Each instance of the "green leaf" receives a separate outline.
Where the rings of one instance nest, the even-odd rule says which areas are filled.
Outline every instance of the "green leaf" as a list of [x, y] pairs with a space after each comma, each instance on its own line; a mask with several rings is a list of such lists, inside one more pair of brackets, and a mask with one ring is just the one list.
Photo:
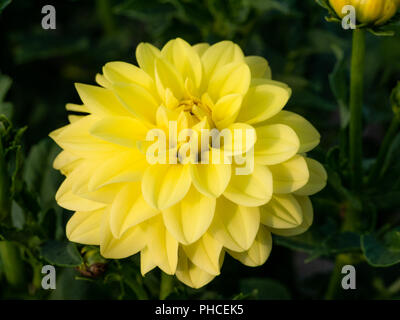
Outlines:
[[379, 238], [375, 235], [371, 234], [362, 236], [361, 241], [362, 249], [368, 263], [373, 266], [378, 267], [388, 267], [400, 263], [400, 227], [396, 227], [396, 228], [386, 233], [383, 238]]
[[22, 230], [24, 226], [25, 222], [25, 215], [23, 209], [14, 201], [13, 200], [11, 211], [11, 218], [13, 227], [14, 227], [18, 230]]
[[290, 293], [286, 287], [277, 281], [269, 278], [246, 278], [239, 281], [240, 289], [243, 295], [253, 295], [257, 297], [257, 299], [264, 300], [290, 300], [291, 298]]
[[47, 261], [51, 264], [58, 266], [69, 267], [75, 267], [80, 265], [83, 261], [83, 260], [77, 249], [75, 244], [71, 243], [52, 240], [45, 242], [41, 247], [41, 256]]
[[48, 138], [41, 140], [37, 145], [32, 147], [25, 161], [24, 173], [23, 176], [29, 190], [37, 194], [40, 198], [42, 208], [47, 209], [54, 203], [54, 196], [59, 184], [60, 175], [52, 166], [54, 159], [61, 149]]

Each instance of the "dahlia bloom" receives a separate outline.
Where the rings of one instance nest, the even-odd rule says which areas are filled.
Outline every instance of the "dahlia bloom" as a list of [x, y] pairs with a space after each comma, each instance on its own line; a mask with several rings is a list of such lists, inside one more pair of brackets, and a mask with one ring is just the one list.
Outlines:
[[[282, 111], [291, 94], [290, 88], [283, 83], [272, 80], [269, 65], [263, 57], [245, 56], [237, 45], [229, 41], [223, 41], [210, 46], [204, 43], [191, 45], [179, 38], [170, 41], [160, 50], [148, 43], [141, 43], [136, 50], [137, 66], [123, 62], [109, 62], [103, 68], [103, 74], [95, 76], [99, 86], [75, 84], [83, 105], [67, 104], [66, 109], [81, 114], [69, 116], [70, 124], [49, 134], [63, 150], [54, 161], [54, 166], [66, 176], [55, 197], [59, 205], [75, 212], [67, 225], [67, 237], [71, 241], [83, 244], [99, 245], [101, 254], [106, 258], [119, 259], [140, 253], [142, 275], [156, 267], [168, 274], [175, 274], [181, 282], [195, 288], [202, 287], [219, 274], [226, 252], [247, 266], [259, 266], [266, 261], [271, 251], [272, 241], [271, 233], [286, 236], [297, 235], [307, 230], [313, 221], [313, 208], [308, 196], [321, 190], [326, 184], [326, 173], [322, 165], [305, 155], [320, 142], [320, 135], [308, 121], [293, 112]], [[233, 132], [232, 139], [224, 139], [215, 145], [209, 135], [203, 140], [207, 143], [191, 142], [193, 132], [203, 137], [205, 131], [212, 130]], [[159, 161], [149, 161], [148, 154], [154, 143], [147, 133], [155, 131], [166, 135], [165, 149], [154, 153]], [[180, 133], [191, 128], [190, 134], [182, 139]], [[187, 150], [194, 151], [194, 157], [187, 157]], [[195, 161], [201, 158], [216, 161]], [[240, 170], [249, 165], [250, 170]]]
[[351, 5], [355, 8], [356, 12], [357, 21], [361, 23], [372, 24], [377, 25], [382, 25], [393, 17], [397, 11], [400, 5], [400, 0], [329, 0], [330, 5], [335, 11], [339, 17], [343, 18], [345, 14], [342, 12], [342, 8], [346, 5]]

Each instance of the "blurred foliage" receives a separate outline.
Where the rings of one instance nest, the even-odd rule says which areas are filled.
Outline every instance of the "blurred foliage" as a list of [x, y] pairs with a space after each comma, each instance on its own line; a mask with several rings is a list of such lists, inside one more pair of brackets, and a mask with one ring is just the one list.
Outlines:
[[[363, 190], [350, 191], [346, 139], [349, 115], [347, 110], [351, 33], [325, 21], [326, 11], [311, 0], [86, 0], [53, 1], [57, 14], [57, 30], [41, 29], [41, 9], [48, 1], [20, 1], [0, 0], [0, 166], [2, 218], [0, 229], [0, 298], [37, 299], [145, 299], [149, 298], [194, 299], [293, 299], [322, 298], [328, 284], [335, 256], [345, 253], [353, 255], [357, 264], [357, 291], [338, 291], [339, 298], [400, 298], [400, 240], [399, 236], [400, 206], [400, 137], [398, 133], [386, 157], [379, 180], [364, 186]], [[247, 268], [227, 256], [221, 275], [206, 287], [198, 290], [185, 287], [172, 278], [160, 285], [161, 273], [158, 269], [141, 278], [138, 255], [118, 261], [108, 261], [101, 257], [96, 247], [78, 245], [66, 242], [64, 228], [71, 214], [56, 205], [54, 196], [62, 177], [52, 167], [52, 162], [59, 149], [47, 136], [49, 132], [65, 124], [68, 115], [63, 106], [68, 102], [79, 103], [79, 98], [73, 87], [74, 82], [94, 83], [94, 76], [107, 61], [119, 60], [135, 63], [134, 50], [139, 42], [144, 41], [160, 46], [176, 36], [193, 43], [229, 39], [238, 43], [248, 55], [261, 55], [268, 59], [273, 71], [273, 78], [288, 83], [294, 91], [287, 108], [308, 118], [322, 134], [322, 143], [311, 155], [325, 164], [329, 175], [328, 187], [312, 198], [315, 211], [313, 227], [303, 235], [287, 238], [275, 237], [273, 250], [268, 262], [260, 268]], [[369, 170], [375, 158], [387, 127], [393, 117], [389, 98], [391, 90], [400, 78], [400, 25], [394, 25], [396, 37], [378, 37], [368, 34], [365, 80], [364, 127], [364, 169]], [[57, 266], [57, 290], [41, 290], [41, 267], [49, 263]], [[356, 232], [341, 230], [342, 220], [349, 207], [358, 208], [361, 213]]]

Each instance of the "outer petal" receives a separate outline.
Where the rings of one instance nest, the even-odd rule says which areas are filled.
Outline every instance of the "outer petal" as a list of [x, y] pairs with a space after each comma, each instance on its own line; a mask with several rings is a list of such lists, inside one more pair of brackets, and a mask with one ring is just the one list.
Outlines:
[[159, 101], [158, 97], [155, 92], [151, 92], [147, 90], [141, 86], [134, 83], [127, 84], [123, 83], [114, 83], [113, 87], [112, 87], [124, 107], [134, 116], [140, 119], [151, 123], [155, 123], [155, 117], [157, 109], [159, 105]]
[[280, 229], [270, 228], [271, 232], [278, 235], [283, 236], [293, 236], [298, 235], [307, 231], [312, 224], [313, 220], [313, 211], [312, 204], [309, 198], [300, 196], [294, 196], [301, 207], [301, 208], [303, 215], [303, 221], [301, 225], [297, 227], [288, 229]]
[[[224, 193], [224, 196], [233, 202], [243, 206], [254, 207], [262, 205], [268, 202], [271, 198], [273, 190], [273, 181], [271, 173], [267, 166], [255, 165], [252, 173], [247, 175], [238, 175], [233, 171], [231, 179], [229, 184]], [[236, 169], [235, 167], [232, 167], [232, 171]]]
[[279, 124], [267, 125], [256, 128], [257, 141], [255, 145], [254, 151], [256, 162], [265, 165], [274, 165], [285, 161], [291, 158], [298, 152], [300, 144], [299, 139], [293, 129], [288, 126]]
[[217, 198], [217, 203], [214, 220], [213, 221], [208, 232], [225, 247], [234, 251], [244, 251], [249, 249], [254, 240], [258, 230], [260, 222], [260, 215], [258, 207], [251, 208], [247, 207], [239, 206], [231, 202], [223, 197]]
[[328, 177], [326, 171], [322, 165], [317, 161], [313, 159], [309, 158], [305, 158], [309, 170], [310, 176], [309, 180], [306, 185], [296, 191], [295, 194], [298, 195], [305, 196], [314, 194], [322, 190], [326, 185]]
[[265, 263], [269, 256], [271, 252], [272, 248], [272, 237], [270, 232], [265, 226], [260, 226], [259, 230], [255, 239], [251, 247], [247, 251], [243, 252], [238, 252], [230, 251], [229, 254], [236, 259], [240, 261], [247, 266], [254, 267], [259, 266]]
[[225, 154], [230, 155], [234, 155], [243, 154], [251, 150], [256, 142], [257, 138], [255, 129], [251, 126], [247, 124], [241, 123], [234, 123], [221, 131], [221, 137], [223, 137], [223, 150]]
[[141, 272], [142, 276], [143, 276], [150, 271], [156, 267], [156, 264], [153, 262], [150, 251], [149, 250], [146, 246], [140, 253]]
[[269, 168], [272, 173], [274, 184], [274, 193], [290, 193], [300, 189], [308, 182], [309, 178], [309, 172], [307, 164], [304, 157], [297, 155], [285, 162], [275, 165], [269, 166]]
[[134, 226], [159, 214], [159, 211], [149, 206], [142, 196], [141, 190], [141, 186], [139, 182], [134, 182], [132, 183], [127, 183], [116, 196], [111, 206], [110, 217], [110, 228], [114, 237], [119, 238], [129, 229]]
[[141, 86], [151, 92], [155, 89], [154, 85], [154, 81], [146, 72], [132, 64], [120, 61], [116, 61], [107, 63], [103, 68], [103, 72], [106, 79], [112, 83], [133, 83]]
[[285, 195], [274, 195], [269, 203], [261, 207], [260, 211], [261, 215], [261, 223], [269, 227], [280, 229], [288, 229], [297, 227], [301, 225], [303, 221], [303, 213], [301, 207], [294, 196], [289, 194]]
[[162, 165], [156, 164], [147, 168], [142, 179], [142, 192], [145, 200], [156, 209], [163, 210], [175, 204], [184, 198], [190, 187], [191, 181], [189, 166], [185, 165]]
[[282, 110], [291, 96], [291, 89], [282, 83], [270, 80], [264, 80], [262, 83], [251, 87], [244, 98], [241, 110], [238, 116], [237, 121], [253, 124], [261, 122], [272, 117]]
[[222, 245], [211, 236], [207, 232], [198, 241], [192, 244], [187, 246], [182, 246], [187, 256], [195, 265], [199, 267], [203, 270], [213, 275], [218, 275], [220, 272], [220, 264], [219, 264], [222, 247]]
[[93, 136], [89, 133], [90, 128], [100, 119], [92, 115], [88, 115], [62, 128], [56, 130], [51, 133], [50, 136], [60, 147], [79, 158], [90, 158], [102, 156], [102, 157], [107, 156], [116, 152], [120, 152], [123, 148], [100, 139]]
[[145, 71], [147, 73], [154, 79], [155, 65], [155, 61], [161, 54], [159, 49], [148, 43], [141, 43], [137, 46], [136, 53], [136, 58], [141, 69]]
[[156, 217], [149, 221], [148, 220], [146, 231], [148, 239], [148, 249], [154, 263], [167, 274], [174, 274], [176, 270], [178, 259], [178, 243], [168, 231], [163, 224], [162, 217]]
[[111, 232], [109, 225], [109, 212], [104, 215], [102, 224], [101, 229], [101, 234], [100, 251], [101, 255], [106, 258], [117, 259], [121, 259], [133, 255], [137, 253], [145, 247], [146, 243], [146, 234], [145, 234], [142, 226], [138, 225], [129, 229], [129, 230], [125, 232], [123, 236], [119, 239], [114, 238]]
[[210, 46], [208, 43], [200, 43], [196, 44], [192, 46], [195, 51], [196, 51], [199, 56], [199, 58], [200, 56], [201, 58], [204, 53]]
[[301, 153], [307, 152], [311, 150], [320, 143], [320, 135], [311, 123], [304, 118], [292, 112], [286, 111], [280, 111], [277, 115], [270, 119], [263, 124], [284, 124], [290, 126], [296, 133], [299, 138], [300, 142], [300, 147], [298, 152]]
[[245, 56], [245, 61], [249, 67], [250, 69], [252, 78], [266, 78], [271, 79], [271, 70], [267, 61], [265, 58], [258, 56], [247, 56], [246, 58]]
[[[193, 264], [186, 256], [183, 249], [179, 249], [179, 263], [176, 271], [176, 275], [178, 279], [187, 285], [193, 288], [197, 289], [205, 285], [214, 279], [215, 276], [208, 273], [202, 269]], [[223, 259], [223, 255], [221, 255], [220, 261], [220, 265], [222, 265]]]
[[76, 89], [84, 104], [88, 108], [91, 113], [98, 115], [111, 115], [124, 116], [129, 114], [123, 106], [118, 100], [115, 95], [112, 91], [107, 89], [95, 86], [83, 84], [76, 83], [75, 85]]
[[95, 211], [85, 212], [77, 212], [72, 216], [68, 222], [66, 227], [66, 231], [67, 237], [70, 241], [90, 245], [100, 245], [100, 229], [104, 213], [104, 209], [100, 209]]
[[136, 148], [137, 141], [142, 141], [146, 139], [146, 136], [151, 127], [140, 120], [129, 117], [107, 117], [98, 121], [91, 127], [90, 132], [94, 136], [106, 141], [128, 147], [132, 148]]
[[113, 157], [103, 162], [100, 166], [95, 169], [88, 182], [88, 189], [92, 191], [96, 190], [106, 185], [114, 183], [136, 181], [140, 179], [148, 165], [145, 156], [137, 150], [130, 150], [130, 151], [118, 153]]
[[163, 210], [163, 219], [166, 227], [171, 234], [180, 242], [184, 244], [190, 244], [196, 241], [204, 235], [211, 223], [214, 216], [216, 200], [213, 198], [205, 196], [199, 193], [193, 186], [186, 195], [184, 199], [175, 205]]

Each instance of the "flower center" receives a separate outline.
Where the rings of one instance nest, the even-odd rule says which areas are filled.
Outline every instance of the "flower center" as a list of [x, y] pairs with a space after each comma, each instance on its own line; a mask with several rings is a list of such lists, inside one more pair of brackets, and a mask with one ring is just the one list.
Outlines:
[[190, 97], [192, 98], [186, 99], [181, 101], [178, 107], [183, 107], [183, 110], [187, 112], [193, 117], [195, 117], [198, 121], [202, 121], [207, 116], [207, 120], [211, 128], [215, 127], [213, 122], [212, 119], [212, 111], [210, 107], [205, 103], [200, 100], [201, 99], [194, 97]]

